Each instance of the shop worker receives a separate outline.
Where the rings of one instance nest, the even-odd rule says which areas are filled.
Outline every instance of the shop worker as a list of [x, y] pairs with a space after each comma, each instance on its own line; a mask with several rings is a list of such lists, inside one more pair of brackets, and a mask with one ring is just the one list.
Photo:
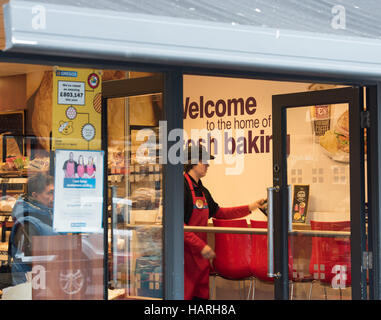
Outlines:
[[[247, 205], [228, 208], [221, 208], [213, 199], [209, 191], [203, 186], [201, 179], [206, 175], [209, 165], [207, 160], [215, 158], [206, 151], [205, 146], [193, 145], [187, 148], [184, 152], [185, 159], [184, 166], [184, 225], [191, 226], [207, 226], [209, 218], [213, 217], [219, 219], [232, 219], [244, 217], [256, 209], [264, 205], [264, 199], [259, 200]], [[215, 253], [207, 243], [207, 234], [204, 232], [199, 233], [189, 232], [184, 232], [184, 299], [187, 300], [209, 299], [209, 278], [210, 264], [209, 259], [215, 258]]]
[[9, 241], [11, 248], [11, 255], [13, 259], [12, 266], [12, 278], [13, 286], [26, 281], [26, 273], [31, 271], [31, 264], [26, 262], [24, 258], [32, 256], [32, 246], [31, 241], [33, 236], [40, 235], [51, 235], [55, 234], [52, 227], [53, 219], [54, 181], [54, 177], [39, 173], [29, 178], [27, 194], [19, 197], [16, 202], [12, 212], [12, 217], [14, 222]]
[[74, 156], [73, 152], [70, 152], [69, 155], [69, 159], [65, 161], [63, 168], [65, 174], [65, 178], [74, 178], [76, 173], [77, 173], [77, 168], [78, 164], [75, 160], [74, 162]]

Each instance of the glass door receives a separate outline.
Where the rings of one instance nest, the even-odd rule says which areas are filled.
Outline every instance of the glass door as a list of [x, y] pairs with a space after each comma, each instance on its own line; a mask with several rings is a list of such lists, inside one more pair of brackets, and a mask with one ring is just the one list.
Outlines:
[[159, 138], [160, 130], [159, 125], [163, 118], [163, 77], [159, 75], [147, 76], [105, 83], [103, 93], [107, 108], [108, 194], [108, 298], [123, 300], [149, 299], [160, 300], [164, 298], [163, 285], [163, 166], [159, 160]]
[[291, 299], [297, 297], [303, 299], [367, 299], [367, 270], [363, 266], [363, 254], [366, 250], [365, 194], [364, 131], [361, 127], [361, 119], [363, 115], [363, 89], [355, 87], [345, 87], [337, 89], [273, 96], [273, 187], [269, 188], [269, 274], [274, 277], [275, 291], [275, 299]]

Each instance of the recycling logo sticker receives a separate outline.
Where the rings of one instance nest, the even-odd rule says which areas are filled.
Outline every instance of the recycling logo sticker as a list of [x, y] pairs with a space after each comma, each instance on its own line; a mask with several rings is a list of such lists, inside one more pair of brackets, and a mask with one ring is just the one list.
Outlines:
[[82, 136], [86, 141], [90, 141], [94, 139], [95, 135], [95, 128], [92, 124], [88, 123], [82, 127], [82, 128], [81, 132]]

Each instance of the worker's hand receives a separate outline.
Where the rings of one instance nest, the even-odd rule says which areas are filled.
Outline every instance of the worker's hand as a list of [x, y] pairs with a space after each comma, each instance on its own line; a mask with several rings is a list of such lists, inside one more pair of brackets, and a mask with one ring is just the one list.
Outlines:
[[215, 253], [211, 247], [207, 245], [205, 245], [205, 246], [201, 251], [201, 255], [204, 257], [202, 258], [208, 259], [212, 259], [216, 257]]
[[266, 205], [265, 199], [261, 199], [251, 204], [249, 204], [249, 210], [252, 211], [257, 210], [255, 209], [260, 208], [264, 209]]

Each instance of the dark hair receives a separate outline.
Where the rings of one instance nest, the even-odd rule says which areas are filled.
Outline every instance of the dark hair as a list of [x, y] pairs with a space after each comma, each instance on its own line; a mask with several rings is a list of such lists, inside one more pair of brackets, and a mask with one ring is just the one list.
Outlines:
[[40, 193], [41, 193], [45, 190], [48, 185], [54, 184], [54, 179], [52, 176], [42, 173], [38, 173], [31, 176], [28, 180], [28, 188], [27, 192], [28, 196], [31, 196], [33, 192]]
[[216, 158], [210, 154], [206, 149], [205, 146], [204, 146], [199, 143], [195, 146], [192, 142], [187, 145], [189, 146], [184, 149], [184, 170], [187, 174], [198, 162], [203, 162], [204, 164], [204, 160], [211, 160]]
[[197, 164], [187, 163], [189, 164], [185, 164], [184, 167], [184, 171], [187, 173]]

